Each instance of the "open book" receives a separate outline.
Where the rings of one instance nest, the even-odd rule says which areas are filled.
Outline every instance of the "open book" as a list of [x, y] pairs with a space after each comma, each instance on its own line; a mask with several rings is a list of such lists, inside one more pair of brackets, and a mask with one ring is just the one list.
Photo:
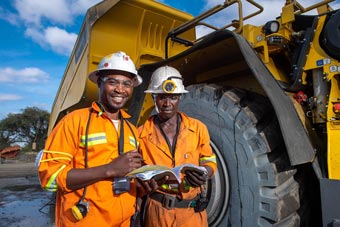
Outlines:
[[137, 178], [143, 181], [149, 180], [152, 179], [159, 180], [165, 177], [165, 176], [169, 176], [168, 182], [174, 183], [175, 182], [180, 184], [182, 180], [181, 179], [181, 174], [183, 174], [184, 175], [187, 170], [195, 171], [201, 174], [206, 174], [208, 173], [206, 169], [206, 168], [192, 164], [183, 164], [171, 169], [171, 168], [159, 165], [146, 165], [132, 171], [125, 176], [132, 178]]

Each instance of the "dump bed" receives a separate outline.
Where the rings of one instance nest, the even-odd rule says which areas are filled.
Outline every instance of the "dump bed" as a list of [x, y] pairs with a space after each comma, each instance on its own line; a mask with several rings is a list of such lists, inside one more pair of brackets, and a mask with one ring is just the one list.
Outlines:
[[[122, 1], [112, 0], [106, 0], [88, 9], [80, 32], [77, 41], [70, 58], [54, 102], [51, 114], [49, 128], [49, 132], [61, 118], [71, 111], [77, 109], [90, 106], [91, 102], [97, 100], [97, 87], [87, 79], [87, 75], [96, 68], [101, 58], [111, 53], [121, 50], [127, 53], [133, 60], [136, 64], [137, 69], [142, 64], [152, 63], [163, 59], [165, 50], [164, 41], [169, 31], [186, 21], [193, 18], [192, 16], [152, 0], [126, 0]], [[174, 42], [169, 48], [169, 55], [171, 56], [187, 48]], [[193, 30], [192, 30], [182, 35], [191, 40], [195, 35]]]

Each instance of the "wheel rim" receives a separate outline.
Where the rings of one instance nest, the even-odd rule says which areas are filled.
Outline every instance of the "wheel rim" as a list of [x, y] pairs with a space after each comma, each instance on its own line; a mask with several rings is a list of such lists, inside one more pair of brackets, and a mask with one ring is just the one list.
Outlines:
[[208, 218], [209, 222], [209, 226], [214, 227], [218, 225], [224, 217], [227, 211], [229, 201], [230, 191], [229, 176], [228, 172], [227, 165], [224, 160], [222, 153], [216, 145], [211, 141], [210, 144], [216, 156], [217, 161], [218, 165], [218, 171], [216, 171], [214, 177], [210, 180], [209, 185], [209, 189], [208, 193], [210, 198], [210, 202], [207, 211]]

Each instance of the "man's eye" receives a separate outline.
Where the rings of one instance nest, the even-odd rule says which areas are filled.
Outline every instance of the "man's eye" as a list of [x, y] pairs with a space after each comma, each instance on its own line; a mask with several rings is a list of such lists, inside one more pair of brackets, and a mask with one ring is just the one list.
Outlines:
[[113, 79], [109, 79], [108, 82], [110, 85], [117, 85], [120, 83], [118, 81]]
[[124, 81], [123, 83], [124, 87], [128, 87], [129, 88], [133, 86], [133, 85], [131, 81]]
[[167, 95], [159, 95], [159, 97], [158, 95], [159, 99], [164, 100], [169, 99], [174, 101], [178, 99], [180, 97], [176, 95], [165, 96]]

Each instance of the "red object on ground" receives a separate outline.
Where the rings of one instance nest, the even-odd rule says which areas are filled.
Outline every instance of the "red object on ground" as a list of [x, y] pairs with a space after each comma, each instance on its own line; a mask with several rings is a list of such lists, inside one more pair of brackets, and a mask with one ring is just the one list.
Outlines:
[[7, 147], [0, 151], [2, 152], [0, 152], [1, 158], [5, 159], [8, 158], [12, 158], [16, 156], [20, 150], [21, 149], [20, 146], [16, 145], [16, 146]]

